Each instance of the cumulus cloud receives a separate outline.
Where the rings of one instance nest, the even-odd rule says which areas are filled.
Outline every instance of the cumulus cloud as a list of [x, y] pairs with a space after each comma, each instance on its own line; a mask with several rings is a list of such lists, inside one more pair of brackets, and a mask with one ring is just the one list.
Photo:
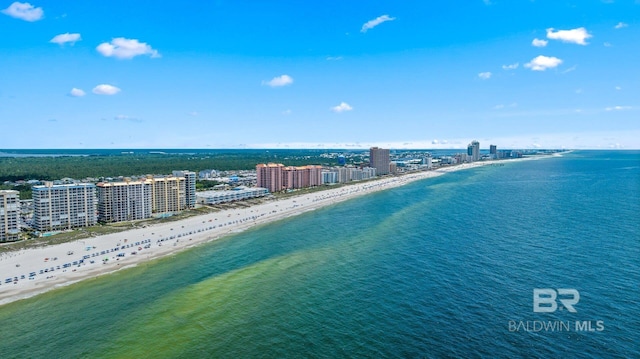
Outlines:
[[611, 107], [606, 107], [605, 110], [608, 111], [616, 111], [629, 110], [633, 107], [629, 106], [615, 106]]
[[548, 43], [548, 41], [546, 40], [534, 38], [532, 41], [532, 46], [539, 47], [545, 47]]
[[623, 28], [628, 27], [628, 24], [621, 22], [620, 22], [614, 26], [615, 29], [619, 29]]
[[59, 34], [52, 38], [49, 42], [51, 43], [55, 43], [60, 45], [64, 45], [66, 43], [71, 43], [72, 45], [76, 42], [81, 40], [81, 35], [78, 33], [65, 33], [63, 34]]
[[513, 63], [515, 64], [503, 65], [502, 64], [502, 69], [507, 70], [513, 70], [518, 68], [519, 67], [519, 63]]
[[76, 88], [72, 88], [69, 93], [69, 96], [76, 97], [80, 97], [85, 96], [86, 92], [81, 89]]
[[391, 21], [395, 20], [396, 19], [387, 15], [382, 15], [372, 20], [368, 21], [362, 26], [361, 31], [362, 33], [366, 33], [369, 30], [379, 25], [384, 22]]
[[263, 81], [262, 84], [265, 85], [273, 87], [280, 87], [290, 85], [293, 83], [293, 78], [288, 75], [285, 74], [274, 78], [269, 81]]
[[439, 144], [439, 141], [437, 139], [433, 139], [435, 140], [432, 140], [431, 144]]
[[581, 45], [586, 45], [588, 44], [585, 40], [592, 37], [587, 31], [584, 27], [568, 30], [560, 30], [556, 31], [552, 28], [547, 29], [547, 38], [569, 43], [573, 43]]
[[143, 55], [148, 55], [153, 58], [161, 57], [157, 50], [153, 49], [148, 43], [140, 42], [136, 39], [128, 39], [120, 37], [119, 38], [115, 38], [109, 43], [105, 42], [97, 46], [96, 50], [104, 56], [107, 57], [115, 57], [121, 59], [130, 59], [136, 56]]
[[491, 72], [482, 72], [478, 74], [478, 77], [484, 80], [491, 78], [492, 74]]
[[534, 71], [544, 71], [549, 68], [555, 68], [563, 62], [561, 59], [554, 57], [549, 57], [540, 55], [533, 59], [528, 63], [523, 66], [529, 68]]
[[1, 11], [7, 15], [16, 18], [31, 22], [37, 21], [43, 18], [44, 14], [42, 7], [35, 7], [29, 3], [14, 2], [7, 8]]
[[107, 84], [100, 84], [93, 88], [92, 92], [95, 94], [102, 95], [114, 95], [120, 92], [121, 90], [120, 88]]
[[341, 102], [340, 104], [331, 108], [332, 111], [338, 113], [349, 111], [353, 110], [353, 109], [350, 105], [345, 102]]

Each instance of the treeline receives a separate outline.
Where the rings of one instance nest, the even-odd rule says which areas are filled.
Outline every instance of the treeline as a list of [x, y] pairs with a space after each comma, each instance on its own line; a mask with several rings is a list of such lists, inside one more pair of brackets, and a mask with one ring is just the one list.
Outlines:
[[0, 157], [0, 183], [6, 181], [31, 180], [55, 180], [65, 178], [83, 179], [89, 177], [93, 178], [126, 176], [150, 174], [169, 174], [174, 170], [184, 170], [198, 171], [206, 169], [227, 170], [242, 170], [255, 169], [256, 163], [277, 162], [295, 166], [310, 164], [335, 165], [335, 161], [319, 157], [323, 152], [317, 151], [295, 150], [243, 151], [239, 150], [220, 153], [211, 153], [191, 155], [183, 154], [131, 154], [96, 156], [27, 157]]

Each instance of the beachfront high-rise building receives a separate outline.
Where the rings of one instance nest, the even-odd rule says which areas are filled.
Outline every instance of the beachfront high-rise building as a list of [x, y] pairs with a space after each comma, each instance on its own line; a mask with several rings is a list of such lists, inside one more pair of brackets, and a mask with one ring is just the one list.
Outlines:
[[470, 158], [471, 161], [478, 161], [480, 157], [479, 154], [479, 142], [474, 140], [468, 145], [467, 154]]
[[497, 155], [497, 146], [495, 145], [490, 145], [490, 154], [495, 155]]
[[293, 167], [295, 166], [284, 167], [282, 170], [282, 188], [289, 189], [297, 189], [322, 185], [323, 181], [322, 176], [322, 166], [309, 165], [305, 166]]
[[18, 241], [20, 232], [19, 223], [19, 215], [20, 209], [19, 192], [14, 190], [0, 190], [0, 242]]
[[95, 185], [87, 183], [65, 184], [55, 185], [51, 182], [45, 182], [45, 185], [35, 186], [32, 187], [32, 193], [34, 212], [33, 216], [34, 228], [41, 232], [64, 230], [80, 227], [86, 227], [95, 225], [96, 221], [95, 210]]
[[389, 174], [390, 170], [390, 149], [384, 149], [376, 147], [370, 147], [370, 166], [376, 169], [377, 175], [382, 175]]
[[257, 178], [257, 187], [267, 188], [271, 192], [277, 192], [282, 190], [283, 182], [283, 173], [284, 164], [267, 163], [269, 164], [259, 164], [256, 166]]
[[137, 220], [151, 217], [152, 213], [152, 181], [131, 181], [125, 180], [124, 182], [102, 183], [97, 183], [98, 211], [98, 221], [103, 222], [115, 222]]
[[152, 203], [152, 213], [176, 213], [186, 208], [186, 195], [185, 177], [177, 177], [171, 176], [159, 177], [147, 176], [145, 182], [150, 184]]
[[196, 202], [196, 173], [186, 170], [181, 171], [173, 171], [173, 176], [178, 177], [185, 177], [185, 199], [187, 208], [195, 208]]

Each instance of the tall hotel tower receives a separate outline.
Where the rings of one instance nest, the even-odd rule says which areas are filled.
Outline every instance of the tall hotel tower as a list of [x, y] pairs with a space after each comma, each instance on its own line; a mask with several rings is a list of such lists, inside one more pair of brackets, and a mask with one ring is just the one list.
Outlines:
[[479, 142], [474, 140], [468, 146], [468, 148], [467, 155], [470, 156], [472, 161], [478, 161], [480, 157], [479, 154]]
[[376, 169], [376, 174], [381, 175], [390, 174], [390, 149], [384, 149], [376, 147], [372, 147], [370, 150], [370, 166]]
[[14, 190], [0, 190], [0, 242], [17, 241], [19, 238], [20, 227], [19, 229], [19, 213], [20, 209], [19, 200], [19, 192]]
[[185, 196], [186, 206], [189, 208], [195, 208], [196, 202], [196, 173], [190, 171], [185, 170], [181, 171], [173, 171], [173, 177], [185, 177]]
[[124, 182], [102, 183], [97, 183], [98, 211], [98, 221], [103, 222], [115, 222], [137, 220], [151, 217], [152, 213], [152, 186], [151, 182], [137, 181], [132, 182], [124, 180]]
[[95, 225], [96, 221], [95, 214], [95, 185], [86, 183], [55, 185], [51, 182], [45, 182], [45, 185], [33, 186], [32, 190], [32, 194], [34, 210], [34, 228], [41, 232], [70, 229], [78, 227], [86, 227]]
[[269, 164], [259, 164], [256, 166], [257, 178], [257, 187], [267, 188], [271, 192], [277, 192], [282, 190], [283, 178], [283, 172], [284, 164], [267, 163]]

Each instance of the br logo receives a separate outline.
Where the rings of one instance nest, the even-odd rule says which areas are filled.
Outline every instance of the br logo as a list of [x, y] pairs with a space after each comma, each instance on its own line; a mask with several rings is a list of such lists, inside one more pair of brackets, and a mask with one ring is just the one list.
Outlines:
[[[558, 309], [566, 308], [569, 312], [574, 313], [578, 312], [573, 306], [579, 302], [580, 296], [578, 291], [574, 289], [559, 289], [555, 290], [550, 288], [545, 288], [539, 289], [533, 289], [533, 312], [539, 312], [550, 313], [554, 312]], [[556, 299], [560, 300], [561, 306], [559, 307]], [[559, 299], [558, 296], [562, 296]]]

